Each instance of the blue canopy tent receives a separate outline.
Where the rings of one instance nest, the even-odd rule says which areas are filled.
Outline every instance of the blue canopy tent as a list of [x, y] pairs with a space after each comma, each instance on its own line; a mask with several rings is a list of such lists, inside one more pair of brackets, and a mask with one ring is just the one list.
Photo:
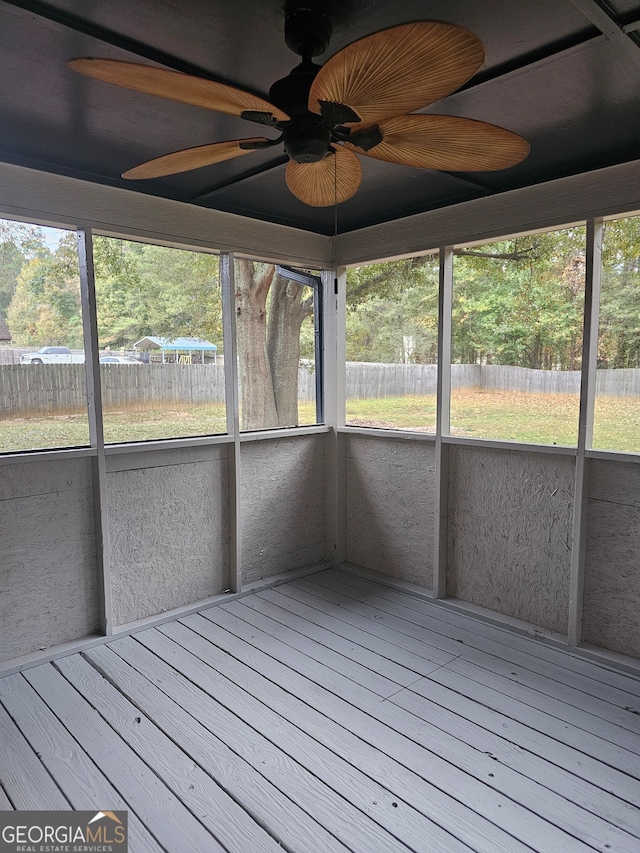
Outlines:
[[203, 365], [205, 361], [205, 353], [214, 353], [214, 363], [217, 363], [217, 345], [203, 339], [188, 337], [179, 337], [171, 340], [163, 337], [148, 336], [133, 344], [136, 351], [148, 352], [152, 350], [160, 350], [162, 358], [162, 363], [166, 363], [166, 353], [175, 353], [175, 361], [191, 364], [194, 352], [200, 352]]

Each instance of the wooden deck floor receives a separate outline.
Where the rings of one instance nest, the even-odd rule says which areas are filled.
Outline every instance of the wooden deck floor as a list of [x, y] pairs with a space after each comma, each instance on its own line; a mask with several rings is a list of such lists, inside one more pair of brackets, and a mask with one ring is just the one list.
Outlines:
[[295, 853], [446, 853], [452, 851], [572, 853], [579, 850], [640, 852], [640, 681], [355, 576], [327, 571], [0, 679], [0, 809], [129, 809], [130, 853], [165, 850], [180, 853], [267, 853], [285, 850]]

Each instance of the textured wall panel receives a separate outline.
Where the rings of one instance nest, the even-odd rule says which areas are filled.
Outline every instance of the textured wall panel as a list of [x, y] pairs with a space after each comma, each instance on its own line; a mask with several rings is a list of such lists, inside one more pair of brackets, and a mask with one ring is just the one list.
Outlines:
[[241, 526], [241, 560], [243, 581], [250, 582], [322, 560], [325, 555], [324, 528], [324, 456], [325, 434], [245, 442], [241, 446], [241, 477], [240, 500]]
[[4, 660], [94, 633], [99, 625], [94, 521], [89, 459], [62, 459], [57, 461], [19, 463], [2, 466], [0, 481], [0, 649], [0, 659]]
[[640, 465], [630, 463], [593, 460], [591, 464], [586, 553], [583, 640], [619, 652], [640, 657]]
[[450, 451], [448, 568], [447, 591], [450, 595], [557, 632], [567, 633], [568, 611], [575, 461], [573, 457], [520, 451], [451, 446]]
[[226, 445], [215, 445], [208, 448], [167, 452], [167, 465], [162, 465], [162, 451], [110, 458], [107, 485], [114, 623], [122, 624], [197, 601], [228, 589], [229, 567], [228, 495], [227, 454]]
[[349, 562], [417, 584], [431, 588], [433, 580], [434, 500], [435, 480], [435, 456], [433, 443], [385, 437], [372, 437], [349, 435], [346, 439], [346, 555]]

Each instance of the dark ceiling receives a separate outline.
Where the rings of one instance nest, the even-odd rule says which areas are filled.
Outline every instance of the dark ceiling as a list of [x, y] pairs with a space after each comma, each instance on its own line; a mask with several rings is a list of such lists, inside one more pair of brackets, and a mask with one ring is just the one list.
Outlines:
[[[285, 185], [285, 154], [277, 147], [172, 177], [132, 182], [121, 179], [119, 174], [141, 162], [180, 149], [238, 137], [269, 135], [270, 131], [238, 118], [128, 90], [73, 74], [65, 63], [74, 57], [105, 57], [155, 64], [208, 77], [267, 96], [271, 83], [286, 75], [300, 60], [284, 43], [284, 0], [52, 0], [46, 3], [23, 0], [0, 0], [0, 160], [328, 234], [334, 233], [335, 210], [307, 206], [292, 196]], [[481, 173], [444, 173], [411, 168], [362, 157], [363, 179], [357, 195], [337, 208], [338, 231], [342, 232], [479, 197], [639, 158], [640, 154], [640, 30], [640, 0], [457, 0], [335, 0], [332, 13], [334, 33], [328, 51], [314, 61], [322, 63], [345, 45], [372, 32], [415, 20], [441, 20], [464, 26], [482, 39], [486, 54], [485, 66], [461, 90], [422, 111], [485, 120], [521, 134], [531, 143], [531, 154], [514, 169]]]

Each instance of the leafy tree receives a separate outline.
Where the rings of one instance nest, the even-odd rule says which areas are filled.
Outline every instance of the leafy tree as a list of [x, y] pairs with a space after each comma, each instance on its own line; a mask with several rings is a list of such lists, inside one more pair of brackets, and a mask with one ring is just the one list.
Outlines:
[[603, 246], [603, 264], [598, 353], [599, 365], [611, 368], [621, 368], [640, 367], [640, 216], [605, 223]]
[[82, 348], [83, 337], [78, 276], [73, 274], [62, 256], [58, 257], [50, 252], [48, 256], [33, 258], [22, 270], [18, 277], [17, 285], [9, 307], [7, 320], [15, 342], [26, 346], [65, 345], [75, 348]]
[[221, 299], [218, 278], [218, 258], [212, 255], [108, 238], [95, 238], [96, 282], [100, 346], [130, 347], [140, 338], [151, 335], [173, 338], [180, 336], [193, 336], [212, 340], [220, 345], [222, 339], [221, 316]]
[[6, 220], [0, 220], [0, 317], [6, 317], [8, 308], [18, 283], [18, 277], [25, 263], [34, 258], [40, 253], [46, 253], [44, 231], [37, 226]]
[[[393, 362], [412, 361], [418, 363], [434, 363], [437, 355], [437, 321], [439, 264], [437, 256], [424, 256], [397, 261], [363, 266], [347, 271], [347, 360], [352, 361]], [[410, 353], [407, 344], [410, 339], [412, 345]]]

